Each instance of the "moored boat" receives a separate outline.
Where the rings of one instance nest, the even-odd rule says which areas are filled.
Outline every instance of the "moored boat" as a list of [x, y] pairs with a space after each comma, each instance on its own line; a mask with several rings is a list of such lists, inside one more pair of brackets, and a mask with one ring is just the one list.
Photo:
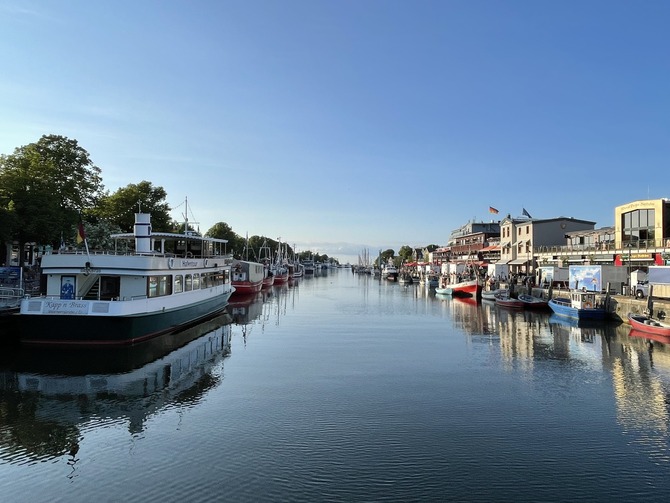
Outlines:
[[632, 329], [642, 332], [670, 338], [670, 323], [653, 319], [646, 315], [640, 314], [628, 313], [628, 319]]
[[569, 293], [569, 297], [556, 297], [549, 300], [548, 305], [557, 315], [571, 318], [582, 319], [603, 319], [607, 316], [604, 308], [596, 304], [595, 293], [586, 291], [574, 290]]
[[[136, 213], [134, 233], [111, 235], [114, 240], [135, 240], [134, 251], [125, 253], [104, 252], [92, 253], [81, 251], [49, 254], [42, 257], [41, 268], [46, 281], [45, 295], [22, 299], [20, 310], [21, 341], [28, 344], [97, 346], [126, 345], [149, 339], [208, 318], [223, 310], [234, 289], [231, 280], [232, 257], [223, 251], [227, 240], [204, 237], [188, 231], [183, 234], [165, 233], [151, 233], [150, 214]], [[167, 241], [174, 245], [174, 253], [165, 251]], [[160, 252], [154, 249], [154, 245], [160, 245]]]
[[481, 293], [481, 285], [477, 279], [472, 279], [454, 283], [449, 285], [453, 291], [453, 295], [469, 296], [473, 296], [478, 297]]
[[523, 307], [527, 309], [548, 309], [548, 301], [539, 297], [534, 296], [529, 294], [518, 294], [517, 299], [523, 303]]
[[508, 308], [517, 309], [524, 309], [524, 303], [518, 299], [510, 296], [508, 292], [504, 293], [500, 293], [495, 296], [495, 303], [500, 306]]
[[398, 269], [391, 263], [389, 263], [384, 266], [382, 273], [382, 277], [387, 280], [392, 281], [397, 281], [399, 273]]
[[502, 295], [508, 293], [507, 289], [496, 289], [492, 290], [482, 290], [481, 293], [481, 298], [484, 300], [488, 300], [495, 301], [496, 294], [497, 295]]
[[232, 284], [235, 289], [234, 296], [244, 295], [259, 292], [262, 288], [265, 275], [265, 270], [263, 264], [251, 261], [243, 260], [233, 260], [232, 267]]

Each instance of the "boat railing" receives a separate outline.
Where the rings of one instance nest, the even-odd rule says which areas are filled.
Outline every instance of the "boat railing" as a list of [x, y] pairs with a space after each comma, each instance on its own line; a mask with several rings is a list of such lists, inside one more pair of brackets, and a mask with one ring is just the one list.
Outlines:
[[20, 288], [0, 287], [0, 305], [7, 305], [14, 304], [24, 297], [25, 293], [24, 289]]

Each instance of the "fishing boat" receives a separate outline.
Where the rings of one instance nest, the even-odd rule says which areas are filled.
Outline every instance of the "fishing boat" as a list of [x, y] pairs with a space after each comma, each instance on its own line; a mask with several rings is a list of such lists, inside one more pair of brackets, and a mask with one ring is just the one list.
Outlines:
[[234, 296], [243, 295], [259, 292], [262, 288], [265, 275], [265, 269], [263, 264], [246, 260], [233, 260], [231, 269], [232, 273], [232, 284], [235, 289]]
[[470, 296], [479, 297], [481, 294], [481, 287], [480, 282], [476, 279], [472, 279], [450, 284], [453, 291], [453, 295], [458, 296]]
[[604, 319], [606, 316], [606, 310], [602, 307], [596, 304], [595, 293], [587, 291], [573, 290], [569, 293], [569, 297], [556, 297], [549, 300], [548, 305], [557, 315], [571, 318], [582, 319]]
[[539, 297], [534, 296], [529, 294], [518, 294], [517, 299], [523, 303], [523, 307], [527, 309], [548, 309], [548, 301]]
[[495, 296], [495, 301], [496, 305], [508, 308], [515, 309], [524, 309], [524, 303], [518, 299], [510, 296], [508, 291], [503, 292], [505, 293], [500, 293]]
[[[206, 319], [222, 311], [234, 290], [231, 280], [232, 257], [224, 252], [226, 240], [200, 236], [186, 225], [184, 234], [152, 232], [149, 213], [135, 213], [134, 233], [111, 235], [115, 242], [115, 251], [90, 252], [85, 240], [86, 250], [48, 254], [42, 257], [41, 268], [46, 282], [44, 295], [23, 298], [20, 308], [21, 342], [36, 345], [98, 346], [128, 345], [153, 338]], [[131, 241], [127, 251], [117, 251], [119, 242]]]
[[643, 314], [628, 313], [628, 319], [632, 329], [642, 332], [659, 336], [670, 337], [670, 323], [650, 318], [650, 317]]

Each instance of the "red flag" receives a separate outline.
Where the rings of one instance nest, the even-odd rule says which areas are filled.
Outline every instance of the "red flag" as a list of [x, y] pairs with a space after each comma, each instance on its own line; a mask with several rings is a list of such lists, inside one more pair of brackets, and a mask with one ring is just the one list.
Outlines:
[[500, 212], [497, 209], [491, 206], [489, 206], [489, 212], [494, 214], [498, 214]]
[[78, 230], [76, 240], [78, 245], [85, 241], [86, 237], [84, 229], [83, 223], [80, 218], [80, 220], [78, 226]]

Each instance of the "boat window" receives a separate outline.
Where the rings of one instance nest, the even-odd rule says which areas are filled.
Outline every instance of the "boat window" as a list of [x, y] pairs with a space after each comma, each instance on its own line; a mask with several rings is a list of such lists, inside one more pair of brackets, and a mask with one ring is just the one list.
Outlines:
[[162, 276], [148, 276], [147, 297], [154, 297], [170, 295], [171, 291], [171, 276], [164, 275]]
[[209, 287], [209, 276], [207, 273], [203, 273], [201, 277], [201, 288], [204, 289]]
[[179, 293], [183, 292], [183, 276], [181, 275], [176, 275], [174, 279], [174, 293]]
[[200, 276], [198, 273], [194, 273], [196, 274], [193, 274], [193, 289], [195, 290], [200, 289]]
[[158, 295], [158, 282], [157, 277], [153, 276], [149, 276], [151, 277], [148, 277], [148, 288], [147, 293], [148, 297], [157, 297]]
[[171, 276], [165, 275], [158, 277], [158, 295], [163, 296], [171, 294]]
[[185, 275], [185, 291], [191, 291], [192, 289], [192, 277], [190, 274], [186, 274], [188, 275]]

